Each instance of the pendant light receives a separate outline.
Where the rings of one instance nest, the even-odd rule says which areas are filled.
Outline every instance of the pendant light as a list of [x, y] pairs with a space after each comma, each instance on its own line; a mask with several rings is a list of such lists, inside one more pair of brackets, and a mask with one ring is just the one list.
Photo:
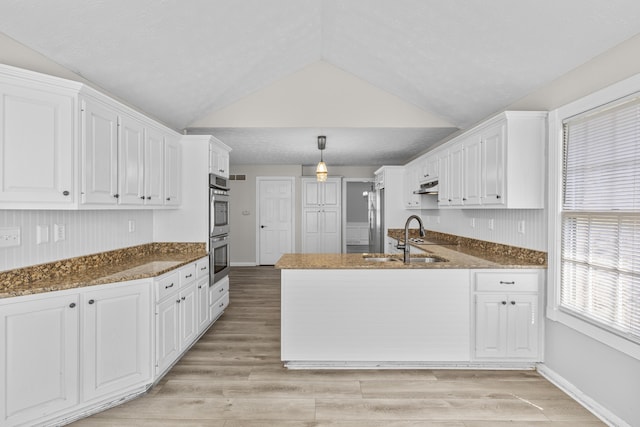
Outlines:
[[318, 136], [317, 139], [318, 148], [321, 153], [321, 159], [317, 166], [316, 171], [316, 177], [318, 182], [324, 182], [327, 180], [328, 172], [327, 167], [323, 160], [322, 152], [326, 146], [326, 136]]

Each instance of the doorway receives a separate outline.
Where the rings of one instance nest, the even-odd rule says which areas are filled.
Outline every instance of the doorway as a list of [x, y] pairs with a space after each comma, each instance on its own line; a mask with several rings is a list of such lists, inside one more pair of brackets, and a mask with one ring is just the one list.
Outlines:
[[364, 253], [369, 251], [369, 218], [367, 196], [373, 185], [373, 178], [344, 178], [343, 203], [344, 208], [343, 215], [343, 236], [345, 236], [343, 243], [343, 253]]
[[256, 177], [257, 197], [256, 234], [257, 238], [256, 251], [256, 265], [274, 265], [283, 254], [294, 252], [294, 243], [295, 239], [294, 228], [295, 209], [294, 199], [295, 177]]

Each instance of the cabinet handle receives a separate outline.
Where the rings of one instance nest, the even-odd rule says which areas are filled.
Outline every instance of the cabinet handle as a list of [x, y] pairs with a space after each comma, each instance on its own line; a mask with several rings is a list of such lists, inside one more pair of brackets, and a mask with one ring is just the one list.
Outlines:
[[500, 195], [496, 195], [496, 198], [499, 199], [502, 197]]
[[202, 285], [200, 285], [199, 284], [198, 289], [202, 289]]
[[223, 287], [219, 289], [219, 293], [223, 293], [225, 290]]
[[506, 305], [508, 303], [506, 301], [502, 301], [501, 303], [502, 305]]
[[179, 298], [177, 301], [176, 299], [176, 303], [180, 304], [179, 303], [181, 302]]
[[200, 269], [202, 271], [203, 271], [207, 269], [207, 266], [205, 266]]
[[498, 283], [502, 284], [507, 285], [514, 285], [515, 283], [515, 281], [501, 281]]
[[65, 196], [67, 196], [71, 193], [70, 192], [66, 190], [61, 193]]
[[76, 304], [73, 302], [69, 304], [69, 307], [72, 308], [76, 307]]
[[119, 198], [119, 194], [114, 194], [113, 197], [115, 198]]
[[515, 301], [511, 301], [511, 305], [515, 305], [517, 303]]
[[170, 201], [171, 199], [172, 198], [168, 197], [167, 196], [166, 201]]
[[168, 289], [174, 286], [174, 283], [170, 283], [172, 284], [165, 286], [165, 289]]
[[150, 200], [151, 198], [151, 196], [147, 196], [147, 198], [145, 199]]
[[192, 277], [193, 274], [189, 274], [185, 276], [185, 278], [189, 278]]
[[95, 301], [94, 299], [90, 299], [88, 302], [88, 304], [92, 305], [93, 303], [94, 305]]
[[140, 199], [144, 200], [145, 198], [145, 196], [141, 196]]
[[221, 304], [217, 307], [221, 308], [224, 307], [224, 302], [220, 303]]
[[183, 296], [184, 297], [181, 297], [182, 302], [183, 301], [187, 298]]
[[461, 200], [465, 201], [468, 199], [464, 198]]

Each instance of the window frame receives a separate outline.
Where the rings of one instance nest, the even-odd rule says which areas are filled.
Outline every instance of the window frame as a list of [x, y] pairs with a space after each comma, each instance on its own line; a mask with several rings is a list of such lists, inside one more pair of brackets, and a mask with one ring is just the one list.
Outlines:
[[563, 121], [569, 118], [629, 96], [640, 91], [640, 74], [633, 76], [570, 103], [550, 112], [548, 116], [549, 142], [548, 157], [548, 243], [547, 301], [546, 318], [561, 323], [591, 338], [601, 342], [636, 359], [640, 360], [640, 345], [606, 329], [560, 309], [562, 213], [563, 155]]

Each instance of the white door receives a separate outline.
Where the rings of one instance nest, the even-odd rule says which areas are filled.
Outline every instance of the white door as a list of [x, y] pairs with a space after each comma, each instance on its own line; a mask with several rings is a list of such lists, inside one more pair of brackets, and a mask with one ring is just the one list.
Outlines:
[[144, 196], [146, 205], [163, 205], [164, 185], [164, 137], [162, 133], [152, 128], [147, 128], [144, 147]]
[[74, 165], [73, 98], [48, 91], [8, 85], [0, 85], [0, 161], [0, 201], [8, 202], [71, 203], [74, 199], [73, 177]]
[[195, 339], [198, 333], [198, 317], [197, 294], [197, 288], [195, 283], [191, 283], [184, 289], [179, 292], [180, 332], [180, 347], [181, 351], [188, 347]]
[[481, 156], [481, 200], [483, 205], [494, 204], [504, 204], [504, 153], [505, 127], [503, 124], [489, 129], [483, 133], [482, 137]]
[[507, 352], [508, 356], [513, 357], [536, 358], [538, 355], [538, 344], [537, 305], [538, 295], [532, 294], [521, 295], [513, 294], [508, 297], [508, 315], [507, 338], [508, 347]]
[[79, 318], [78, 295], [74, 294], [19, 303], [4, 304], [0, 308], [0, 381], [0, 425], [18, 425], [73, 406], [78, 403], [78, 374]]
[[259, 203], [258, 212], [258, 231], [259, 259], [257, 260], [260, 265], [274, 265], [283, 254], [293, 252], [293, 191], [294, 183], [293, 178], [283, 178], [271, 179], [258, 177], [258, 197]]
[[156, 321], [156, 374], [161, 373], [170, 366], [180, 353], [180, 327], [179, 304], [179, 297], [176, 293], [175, 295], [166, 299], [157, 306]]
[[151, 336], [151, 292], [149, 283], [129, 283], [125, 286], [114, 286], [86, 293], [81, 300], [83, 311], [83, 400], [91, 400], [136, 385], [141, 385], [151, 380], [152, 341]]
[[504, 357], [506, 353], [507, 319], [507, 299], [506, 295], [490, 294], [485, 295], [476, 295], [476, 357]]
[[144, 189], [143, 185], [144, 181], [144, 128], [142, 124], [134, 119], [127, 116], [121, 116], [119, 125], [118, 152], [119, 159], [118, 166], [119, 180], [118, 178], [119, 194], [119, 204], [127, 204], [142, 205], [144, 198]]

